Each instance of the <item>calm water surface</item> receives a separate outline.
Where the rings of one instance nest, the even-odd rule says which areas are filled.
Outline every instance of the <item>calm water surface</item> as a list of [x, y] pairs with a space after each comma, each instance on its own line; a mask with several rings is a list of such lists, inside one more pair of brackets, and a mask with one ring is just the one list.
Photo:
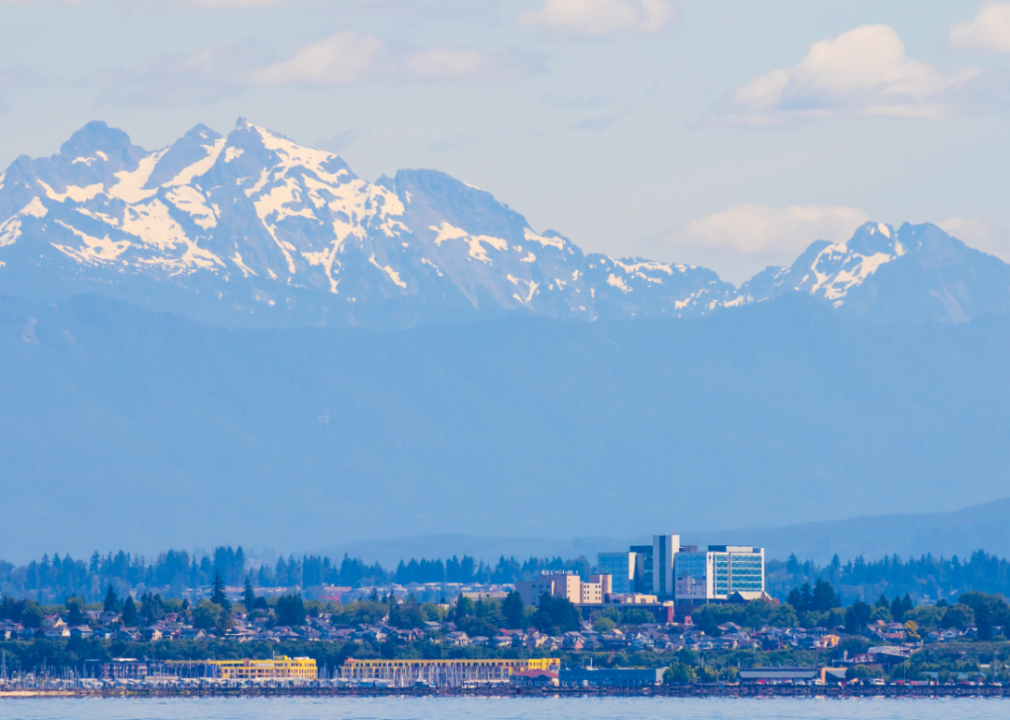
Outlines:
[[449, 698], [337, 698], [315, 699], [296, 698], [244, 699], [97, 699], [43, 700], [21, 699], [0, 701], [0, 720], [424, 720], [609, 720], [613, 719], [656, 720], [950, 720], [1005, 720], [1010, 717], [1010, 700], [992, 699], [778, 699], [576, 698]]

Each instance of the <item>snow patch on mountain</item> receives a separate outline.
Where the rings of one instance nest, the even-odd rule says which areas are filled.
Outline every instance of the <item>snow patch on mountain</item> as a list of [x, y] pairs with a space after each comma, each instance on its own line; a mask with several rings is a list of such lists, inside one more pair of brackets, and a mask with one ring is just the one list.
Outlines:
[[[907, 282], [939, 318], [958, 321], [982, 308], [1001, 308], [1010, 285], [1002, 262], [971, 250], [934, 227], [867, 223], [844, 243], [815, 242], [788, 268], [768, 268], [737, 289], [703, 267], [586, 253], [557, 231], [536, 232], [523, 217], [484, 191], [433, 170], [403, 170], [372, 183], [356, 176], [338, 155], [309, 148], [243, 119], [226, 137], [200, 124], [167, 148], [151, 152], [133, 145], [125, 133], [95, 122], [81, 128], [52, 158], [20, 159], [0, 176], [0, 290], [77, 283], [86, 292], [126, 293], [126, 277], [138, 298], [189, 296], [202, 313], [228, 318], [264, 317], [267, 324], [321, 323], [409, 325], [424, 321], [469, 317], [475, 313], [534, 313], [552, 317], [623, 318], [648, 315], [699, 316], [727, 307], [765, 301], [789, 291], [809, 293], [847, 312], [870, 314], [903, 306], [890, 289]], [[178, 301], [165, 299], [163, 307], [174, 310]]]

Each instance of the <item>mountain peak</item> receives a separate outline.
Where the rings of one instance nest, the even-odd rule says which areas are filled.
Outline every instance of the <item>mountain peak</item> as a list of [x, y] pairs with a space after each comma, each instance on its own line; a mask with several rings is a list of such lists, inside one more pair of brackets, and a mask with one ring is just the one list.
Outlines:
[[523, 216], [485, 191], [433, 169], [403, 169], [372, 184], [360, 178], [335, 154], [303, 146], [242, 117], [227, 137], [199, 124], [163, 150], [149, 152], [132, 144], [125, 133], [97, 120], [77, 131], [54, 158], [18, 158], [0, 188], [0, 292], [36, 296], [46, 287], [56, 296], [97, 291], [162, 309], [196, 308], [194, 314], [224, 322], [291, 325], [316, 323], [395, 326], [515, 313], [584, 319], [704, 315], [720, 307], [760, 302], [793, 291], [825, 300], [840, 311], [875, 317], [915, 316], [961, 322], [979, 312], [1010, 309], [1010, 269], [998, 259], [970, 251], [936, 227], [866, 223], [846, 242], [813, 242], [789, 268], [768, 268], [737, 290], [706, 268], [585, 252], [553, 229], [538, 233]]

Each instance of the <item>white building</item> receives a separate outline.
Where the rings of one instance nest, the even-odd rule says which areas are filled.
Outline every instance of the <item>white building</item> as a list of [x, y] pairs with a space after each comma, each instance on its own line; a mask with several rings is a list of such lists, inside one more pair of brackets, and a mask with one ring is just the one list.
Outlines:
[[738, 593], [742, 599], [749, 600], [760, 598], [765, 590], [764, 549], [748, 546], [710, 546], [702, 552], [695, 546], [681, 546], [679, 534], [654, 535], [652, 545], [632, 546], [627, 553], [599, 553], [598, 569], [613, 576], [614, 593], [640, 593], [657, 596], [660, 601], [674, 600], [678, 604], [694, 604], [726, 600]]
[[677, 553], [675, 565], [675, 597], [677, 602], [695, 604], [728, 599], [737, 593], [744, 601], [761, 598], [765, 590], [764, 549], [747, 546], [709, 546], [706, 552], [692, 547], [683, 549]]

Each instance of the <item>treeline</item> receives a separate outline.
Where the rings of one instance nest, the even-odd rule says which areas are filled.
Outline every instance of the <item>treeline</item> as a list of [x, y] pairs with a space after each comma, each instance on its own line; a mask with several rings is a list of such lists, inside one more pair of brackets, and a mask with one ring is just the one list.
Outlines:
[[121, 596], [137, 588], [156, 589], [165, 597], [181, 598], [187, 589], [209, 587], [218, 571], [227, 586], [242, 586], [247, 578], [258, 587], [308, 588], [326, 584], [356, 588], [364, 586], [417, 583], [510, 583], [531, 578], [544, 570], [572, 570], [587, 578], [593, 568], [584, 557], [573, 560], [531, 558], [524, 562], [502, 556], [494, 566], [466, 555], [447, 559], [401, 561], [395, 570], [387, 570], [379, 563], [369, 564], [345, 555], [341, 561], [314, 555], [279, 557], [274, 564], [251, 563], [242, 547], [223, 546], [199, 557], [182, 550], [172, 550], [159, 554], [150, 562], [143, 556], [121, 551], [104, 555], [95, 552], [88, 561], [56, 554], [19, 566], [0, 560], [0, 596], [32, 597], [43, 604], [59, 602], [70, 596], [80, 597], [90, 602], [100, 601], [111, 584]]
[[842, 565], [837, 555], [826, 566], [819, 566], [811, 561], [801, 562], [792, 554], [787, 561], [768, 561], [766, 569], [766, 585], [769, 595], [785, 600], [791, 589], [807, 584], [814, 586], [818, 580], [826, 581], [838, 589], [841, 596], [846, 600], [874, 601], [882, 594], [890, 597], [907, 595], [918, 601], [956, 598], [960, 594], [973, 591], [993, 594], [1001, 593], [1010, 597], [1010, 562], [980, 550], [964, 561], [955, 555], [948, 559], [927, 554], [915, 559], [904, 560], [896, 555], [876, 561], [868, 561], [860, 556]]

